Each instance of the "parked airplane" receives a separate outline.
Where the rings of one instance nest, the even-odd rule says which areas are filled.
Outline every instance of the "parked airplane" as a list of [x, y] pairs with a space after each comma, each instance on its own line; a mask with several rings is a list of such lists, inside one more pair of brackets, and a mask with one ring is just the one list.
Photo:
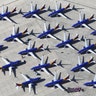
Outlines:
[[35, 88], [37, 83], [41, 82], [42, 81], [44, 80], [40, 78], [42, 77], [32, 78], [31, 78], [27, 75], [21, 74], [22, 76], [26, 81], [21, 83], [16, 83], [16, 88], [17, 90], [20, 85], [23, 89], [25, 92], [25, 87], [28, 87], [29, 89], [29, 94], [31, 92], [31, 88], [33, 88], [34, 94], [36, 94], [36, 89]]
[[78, 34], [74, 37], [76, 38], [70, 39], [70, 34], [68, 35], [68, 39], [66, 39], [66, 35], [64, 31], [64, 41], [63, 41], [55, 46], [59, 48], [62, 47], [69, 47], [74, 50], [75, 49], [77, 49], [73, 47], [72, 44], [76, 42], [78, 38], [79, 35]]
[[8, 6], [5, 13], [4, 10], [4, 6], [2, 6], [2, 12], [0, 14], [0, 20], [6, 20], [10, 22], [14, 22], [15, 23], [14, 21], [10, 19], [10, 17], [16, 10], [16, 6], [12, 11], [8, 11]]
[[66, 78], [62, 79], [61, 78], [61, 72], [57, 78], [57, 74], [55, 72], [54, 78], [55, 79], [50, 82], [44, 85], [47, 87], [57, 87], [63, 91], [64, 91], [64, 89], [62, 85], [60, 84], [66, 83], [71, 81], [71, 79], [69, 79], [69, 74]]
[[89, 86], [94, 86], [92, 87], [96, 88], [96, 75], [95, 75], [93, 80], [89, 82], [84, 83], [84, 85]]
[[0, 46], [0, 51], [1, 51], [5, 49], [9, 47], [2, 45], [1, 45]]
[[96, 31], [95, 29], [92, 33], [91, 31], [91, 35], [96, 35]]
[[39, 19], [43, 19], [38, 15], [45, 9], [45, 5], [44, 5], [39, 9], [37, 9], [37, 3], [34, 8], [31, 2], [31, 10], [22, 16], [26, 18], [31, 17], [35, 17]]
[[77, 28], [78, 27], [82, 27], [82, 26], [87, 28], [90, 29], [94, 29], [92, 28], [87, 24], [89, 23], [93, 20], [94, 16], [93, 14], [91, 17], [85, 19], [85, 14], [83, 14], [83, 19], [82, 16], [81, 11], [79, 14], [79, 21], [76, 23], [72, 25], [72, 27]]
[[85, 45], [82, 49], [78, 51], [78, 53], [83, 54], [87, 52], [90, 52], [96, 55], [96, 54], [93, 50], [96, 48], [96, 44], [90, 44], [90, 41], [88, 46], [87, 41], [85, 37]]
[[58, 15], [64, 18], [68, 18], [69, 20], [69, 17], [68, 17], [64, 14], [66, 11], [70, 6], [70, 4], [68, 4], [65, 8], [61, 8], [61, 2], [59, 8], [57, 5], [57, 1], [55, 5], [56, 9], [47, 16], [51, 16], [50, 17]]
[[13, 28], [13, 33], [11, 34], [12, 35], [4, 39], [4, 41], [8, 41], [6, 42], [14, 40], [22, 44], [24, 44], [24, 43], [20, 38], [24, 37], [25, 33], [28, 32], [28, 29], [25, 29], [25, 31], [21, 32], [20, 33], [18, 29], [20, 28], [18, 28], [16, 32], [15, 27], [14, 25]]
[[81, 63], [81, 61], [79, 55], [78, 58], [78, 62], [77, 66], [73, 67], [71, 70], [71, 71], [76, 72], [80, 70], [83, 70], [89, 73], [94, 73], [87, 68], [93, 64], [91, 63], [95, 63], [95, 61], [93, 61], [93, 57], [91, 57], [89, 61], [84, 62], [84, 56]]
[[10, 76], [12, 71], [13, 71], [15, 78], [16, 76], [16, 68], [22, 64], [23, 63], [25, 63], [25, 61], [21, 62], [21, 60], [11, 61], [10, 61], [7, 59], [2, 57], [2, 59], [6, 64], [7, 65], [2, 65], [4, 66], [0, 67], [0, 70], [1, 68], [5, 75], [5, 71], [9, 70], [9, 74]]
[[41, 46], [37, 47], [35, 47], [35, 43], [34, 41], [33, 46], [31, 46], [31, 42], [29, 40], [28, 47], [24, 50], [19, 52], [18, 54], [25, 55], [27, 54], [33, 56], [33, 58], [36, 58], [34, 59], [39, 58], [35, 53], [41, 51], [43, 51], [43, 43]]
[[49, 74], [54, 75], [47, 69], [54, 66], [56, 66], [56, 60], [52, 61], [51, 63], [47, 63], [48, 59], [48, 56], [46, 59], [45, 64], [43, 59], [45, 58], [44, 57], [42, 55], [41, 62], [40, 64], [36, 66], [31, 68], [31, 70], [35, 71], [38, 75], [37, 71], [40, 70], [42, 70], [49, 75]]
[[44, 29], [43, 34], [42, 32], [39, 36], [38, 34], [38, 38], [40, 38], [40, 39], [48, 36], [54, 39], [58, 39], [52, 35], [52, 34], [56, 32], [56, 31], [59, 27], [59, 23], [55, 28], [51, 28], [50, 30], [50, 23], [47, 29], [46, 23], [44, 23]]

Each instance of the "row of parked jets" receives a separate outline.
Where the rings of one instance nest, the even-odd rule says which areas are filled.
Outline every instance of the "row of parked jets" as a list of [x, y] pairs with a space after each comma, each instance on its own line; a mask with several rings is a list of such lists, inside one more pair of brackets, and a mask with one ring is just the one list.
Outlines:
[[[62, 86], [63, 83], [66, 83], [72, 81], [76, 81], [74, 75], [72, 79], [68, 78], [70, 77], [69, 75], [63, 79], [61, 77], [61, 72], [58, 77], [56, 72], [54, 75], [49, 69], [50, 67], [62, 65], [60, 64], [56, 64], [56, 60], [50, 63], [48, 63], [48, 58], [46, 58], [45, 64], [44, 61], [44, 56], [41, 57], [43, 58], [39, 58], [35, 53], [39, 51], [49, 50], [47, 49], [49, 48], [43, 48], [43, 44], [38, 47], [35, 47], [35, 42], [34, 42], [32, 47], [30, 42], [30, 40], [28, 43], [28, 47], [26, 49], [19, 52], [17, 53], [21, 55], [25, 55], [27, 54], [33, 56], [36, 60], [37, 58], [41, 59], [41, 63], [36, 66], [33, 67], [29, 70], [33, 70], [37, 75], [38, 73], [39, 75], [38, 70], [42, 70], [49, 75], [50, 74], [54, 76], [54, 79], [50, 82], [44, 85], [47, 87], [57, 87], [64, 91], [64, 89]], [[32, 78], [31, 78], [27, 75], [21, 73], [25, 80], [25, 82], [20, 83], [16, 83], [16, 88], [18, 89], [19, 86], [21, 86], [25, 92], [25, 88], [26, 86], [29, 87], [29, 92], [31, 92], [31, 88], [35, 89], [34, 90], [34, 93], [36, 93], [35, 86], [37, 83], [42, 81], [44, 80], [40, 78], [42, 77]], [[0, 68], [3, 72], [5, 75], [5, 71], [8, 70], [9, 70], [9, 75], [11, 75], [12, 70], [14, 74], [15, 77], [16, 75], [16, 68], [21, 65], [27, 62], [19, 60], [13, 61], [11, 61], [7, 59], [2, 57], [2, 60], [7, 64], [1, 67]], [[93, 72], [86, 67], [88, 67], [96, 62], [92, 59], [94, 58], [92, 56], [89, 61], [85, 62], [84, 61], [84, 56], [82, 61], [82, 63], [79, 56], [78, 58], [78, 62], [77, 66], [73, 67], [71, 70], [71, 71], [76, 72], [82, 70], [83, 70], [89, 73], [95, 73]], [[4, 41], [10, 42], [8, 41], [14, 41], [14, 40], [22, 44], [24, 44], [24, 42], [20, 39], [26, 35], [30, 34], [29, 32], [28, 34], [28, 29], [26, 29], [22, 32], [19, 32], [19, 29], [15, 30], [15, 26], [13, 26], [13, 32], [11, 35], [4, 39]], [[70, 39], [70, 34], [68, 34], [67, 40], [66, 37], [66, 32], [64, 32], [64, 40], [55, 46], [59, 48], [64, 47], [68, 47], [74, 50], [78, 50], [71, 44], [73, 44], [78, 41], [79, 36], [77, 33], [76, 36], [72, 39]], [[50, 23], [47, 28], [46, 23], [44, 23], [44, 31], [36, 37], [42, 39], [42, 38], [46, 38], [47, 36], [52, 38], [54, 39], [58, 39], [52, 34], [56, 33], [57, 30], [60, 29], [62, 30], [63, 29], [59, 27], [59, 24], [53, 28], [50, 28]], [[20, 12], [21, 13], [24, 15], [22, 16], [27, 18], [31, 17], [35, 17], [41, 20], [42, 18], [42, 17], [38, 15], [41, 14], [43, 11], [44, 13], [45, 5], [43, 6], [39, 9], [38, 9], [36, 4], [34, 8], [31, 2], [31, 10], [28, 12], [24, 14], [23, 13], [21, 9]], [[91, 20], [95, 20], [94, 15], [86, 19], [84, 14], [82, 19], [82, 17], [81, 11], [79, 14], [79, 20], [74, 24], [71, 26], [75, 28], [83, 26], [89, 29], [93, 29], [87, 24], [93, 21]], [[55, 5], [56, 7], [56, 9], [49, 14], [48, 15], [48, 16], [53, 17], [58, 15], [64, 18], [66, 18], [71, 20], [69, 17], [64, 14], [64, 13], [68, 11], [68, 9], [70, 6], [70, 4], [69, 4], [64, 8], [61, 7], [61, 3], [59, 7], [57, 5], [57, 1]], [[2, 13], [0, 14], [0, 18], [1, 20], [5, 20], [16, 23], [16, 22], [9, 18], [11, 16], [15, 14], [13, 14], [16, 10], [16, 8], [15, 7], [12, 11], [8, 11], [8, 7], [6, 10], [6, 12], [4, 12], [4, 6], [2, 6]], [[90, 52], [96, 55], [96, 53], [93, 51], [96, 46], [96, 44], [87, 44], [87, 40], [85, 36], [84, 41], [85, 41], [85, 45], [82, 49], [77, 52], [80, 54], [84, 54], [82, 53]], [[91, 82], [87, 82], [83, 84], [87, 86], [92, 86], [96, 87], [96, 74], [94, 78]], [[4, 45], [0, 45], [0, 50], [5, 49], [5, 47]], [[96, 35], [96, 30], [95, 30], [90, 34]], [[73, 9], [77, 10], [73, 5]], [[48, 10], [51, 10], [49, 7]]]

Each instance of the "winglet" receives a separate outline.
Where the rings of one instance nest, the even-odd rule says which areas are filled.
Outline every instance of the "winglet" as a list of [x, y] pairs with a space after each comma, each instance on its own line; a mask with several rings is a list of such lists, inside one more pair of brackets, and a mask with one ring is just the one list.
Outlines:
[[16, 7], [10, 12], [13, 13], [16, 11]]
[[64, 8], [66, 9], [70, 7], [70, 3]]
[[46, 7], [45, 6], [44, 4], [40, 10], [42, 10]]

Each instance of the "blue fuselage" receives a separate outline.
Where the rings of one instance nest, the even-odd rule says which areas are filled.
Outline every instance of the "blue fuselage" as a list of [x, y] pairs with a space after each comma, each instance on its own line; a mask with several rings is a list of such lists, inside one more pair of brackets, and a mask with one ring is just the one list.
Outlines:
[[62, 8], [58, 10], [50, 13], [48, 16], [51, 16], [49, 17], [57, 15], [58, 13], [62, 13], [65, 9], [66, 8]]
[[6, 69], [5, 70], [9, 68], [9, 67], [16, 68], [14, 67], [19, 66], [21, 61], [19, 60], [18, 60], [14, 62], [10, 62], [10, 63], [3, 66], [2, 65], [2, 69]]
[[89, 50], [90, 49], [94, 49], [95, 48], [95, 44], [93, 44], [89, 46], [84, 48], [79, 51], [77, 52], [81, 54], [82, 54]]
[[12, 35], [4, 39], [6, 41], [10, 41], [14, 39], [15, 38], [19, 38], [23, 36], [23, 33], [18, 33], [14, 35]]
[[54, 30], [53, 28], [49, 30], [40, 34], [39, 36], [38, 34], [38, 38], [43, 38], [47, 36], [48, 34], [52, 34], [53, 31], [54, 33], [55, 28]]
[[3, 19], [3, 17], [8, 16], [12, 13], [11, 12], [7, 12], [3, 14], [0, 14], [0, 19]]
[[69, 80], [64, 81], [64, 79], [58, 79], [60, 80], [50, 82], [50, 83], [45, 84], [46, 87], [52, 87], [56, 85], [57, 84], [61, 84], [68, 81]]
[[96, 35], [96, 30], [92, 31], [94, 32], [91, 32], [92, 35]]
[[75, 71], [73, 72], [78, 71], [83, 67], [89, 66], [87, 65], [90, 63], [87, 62], [85, 62], [83, 63], [79, 65], [79, 64], [75, 67], [71, 69], [71, 71]]
[[74, 28], [81, 26], [83, 24], [87, 24], [89, 21], [89, 19], [85, 19], [81, 21], [79, 21], [71, 26], [74, 27], [76, 27]]
[[84, 85], [89, 86], [94, 86], [96, 83], [96, 81], [91, 81], [93, 82], [88, 82], [84, 83]]
[[29, 80], [22, 83], [22, 86], [28, 86], [28, 84], [32, 83], [32, 85], [38, 83], [39, 82], [41, 78], [39, 77], [35, 78], [32, 78]]
[[26, 49], [24, 50], [19, 52], [18, 54], [25, 55], [29, 53], [30, 52], [35, 52], [39, 50], [36, 48], [32, 48], [30, 49]]
[[43, 68], [48, 68], [52, 65], [49, 63], [41, 65], [40, 64], [37, 66], [31, 68], [31, 70], [39, 70]]
[[57, 47], [62, 47], [66, 45], [67, 44], [71, 44], [75, 41], [73, 39], [69, 39], [71, 40], [63, 41], [60, 43], [55, 46]]
[[40, 9], [38, 9], [36, 10], [27, 12], [27, 13], [23, 15], [23, 17], [27, 17], [31, 16], [35, 14], [38, 14], [40, 11]]

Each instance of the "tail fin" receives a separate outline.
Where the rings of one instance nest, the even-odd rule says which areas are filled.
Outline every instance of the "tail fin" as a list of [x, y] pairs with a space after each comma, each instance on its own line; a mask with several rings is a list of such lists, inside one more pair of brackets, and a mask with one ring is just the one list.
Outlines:
[[64, 77], [64, 80], [68, 80], [70, 76], [69, 74], [65, 79]]
[[72, 40], [76, 41], [74, 40], [78, 39], [79, 35], [78, 33], [75, 38]]
[[90, 63], [93, 61], [94, 57], [91, 57], [89, 61], [87, 62]]
[[28, 33], [28, 28], [27, 27], [23, 33], [24, 35], [27, 31]]
[[59, 24], [54, 28], [55, 30], [59, 28]]
[[64, 8], [66, 9], [70, 7], [70, 3]]
[[13, 13], [16, 11], [16, 7], [10, 12]]
[[16, 88], [18, 86], [22, 86], [22, 84], [16, 83]]
[[94, 18], [94, 14], [89, 18], [88, 19], [90, 20]]
[[55, 61], [57, 60], [54, 60], [54, 61], [49, 64], [52, 65], [57, 62]]
[[40, 10], [42, 10], [46, 7], [45, 6], [44, 4]]
[[39, 49], [43, 48], [43, 43], [39, 48], [38, 46], [38, 50], [41, 50]]

